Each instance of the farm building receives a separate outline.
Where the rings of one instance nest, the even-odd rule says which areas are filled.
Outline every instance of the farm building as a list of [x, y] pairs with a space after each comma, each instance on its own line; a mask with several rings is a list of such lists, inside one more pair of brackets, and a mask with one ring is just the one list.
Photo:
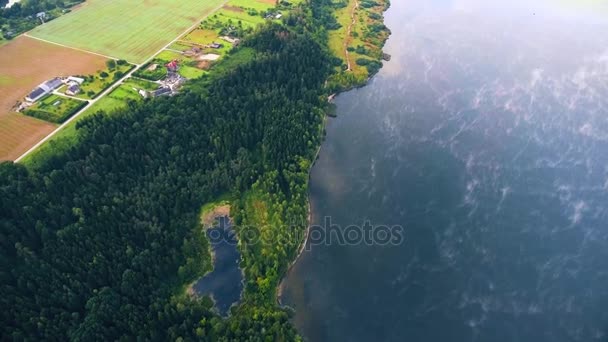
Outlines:
[[154, 97], [164, 96], [171, 95], [172, 92], [170, 88], [166, 87], [162, 87], [158, 89], [157, 90], [150, 93], [151, 96]]
[[36, 18], [40, 20], [44, 23], [44, 22], [47, 18], [47, 16], [46, 12], [40, 12], [36, 14]]
[[71, 76], [67, 78], [67, 82], [74, 82], [81, 85], [85, 80], [83, 78]]
[[231, 37], [229, 36], [222, 36], [220, 38], [226, 41], [235, 46], [236, 46], [240, 43], [240, 39]]
[[80, 86], [78, 83], [73, 83], [69, 85], [65, 93], [67, 95], [73, 96], [78, 94], [81, 91]]
[[167, 71], [172, 73], [177, 72], [178, 68], [179, 70], [179, 65], [177, 60], [174, 60], [167, 64], [166, 65]]
[[50, 93], [55, 89], [59, 87], [63, 84], [61, 78], [55, 78], [41, 84], [36, 88], [26, 97], [26, 101], [34, 103], [46, 95]]
[[209, 45], [209, 47], [215, 49], [219, 49], [223, 47], [223, 45], [219, 43], [213, 42], [213, 43]]

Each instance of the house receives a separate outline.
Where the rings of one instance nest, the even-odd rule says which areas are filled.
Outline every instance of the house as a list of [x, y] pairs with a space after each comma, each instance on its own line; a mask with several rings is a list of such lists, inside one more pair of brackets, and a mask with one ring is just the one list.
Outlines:
[[27, 102], [32, 102], [32, 103], [37, 101], [54, 90], [59, 87], [63, 84], [62, 80], [59, 78], [55, 78], [41, 84], [36, 88], [25, 98]]
[[240, 43], [240, 39], [231, 37], [229, 36], [222, 36], [220, 38], [235, 46], [236, 46]]
[[66, 96], [67, 95], [73, 96], [76, 95], [81, 92], [80, 86], [81, 85], [75, 82], [70, 84], [69, 84], [67, 89], [65, 92]]
[[54, 78], [42, 84], [45, 86], [49, 88], [50, 90], [51, 91], [61, 86], [63, 83], [61, 78]]
[[167, 64], [166, 65], [167, 71], [172, 73], [177, 72], [177, 71], [179, 68], [179, 64], [177, 60], [174, 60]]
[[34, 103], [35, 102], [49, 93], [48, 91], [41, 87], [38, 87], [32, 91], [27, 97], [26, 95], [26, 101]]
[[36, 14], [36, 18], [40, 20], [43, 24], [47, 18], [47, 16], [46, 12], [39, 12]]
[[171, 89], [167, 87], [162, 87], [152, 92], [151, 93], [150, 95], [153, 97], [166, 96], [171, 94]]
[[85, 80], [82, 78], [71, 76], [67, 78], [67, 82], [70, 83], [70, 82], [80, 84], [78, 85], [82, 85], [82, 82], [83, 84]]

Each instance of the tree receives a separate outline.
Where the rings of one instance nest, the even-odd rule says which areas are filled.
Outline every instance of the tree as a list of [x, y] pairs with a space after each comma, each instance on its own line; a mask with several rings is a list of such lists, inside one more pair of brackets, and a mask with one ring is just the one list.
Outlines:
[[113, 70], [116, 66], [116, 62], [113, 60], [108, 60], [106, 63], [106, 67], [107, 65], [108, 69]]

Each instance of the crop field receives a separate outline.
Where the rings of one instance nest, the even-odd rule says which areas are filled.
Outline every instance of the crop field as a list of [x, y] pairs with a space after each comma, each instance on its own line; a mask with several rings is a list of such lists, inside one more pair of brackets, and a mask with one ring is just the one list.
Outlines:
[[152, 0], [89, 0], [73, 12], [40, 26], [29, 33], [35, 37], [117, 58], [125, 59], [130, 62], [139, 63], [143, 62], [184, 31], [223, 4], [226, 0]]
[[45, 136], [54, 130], [56, 125], [13, 112], [12, 107], [38, 85], [52, 77], [94, 73], [98, 70], [105, 68], [106, 58], [50, 44], [26, 37], [18, 37], [9, 43], [0, 47], [0, 111], [0, 160], [14, 160]]

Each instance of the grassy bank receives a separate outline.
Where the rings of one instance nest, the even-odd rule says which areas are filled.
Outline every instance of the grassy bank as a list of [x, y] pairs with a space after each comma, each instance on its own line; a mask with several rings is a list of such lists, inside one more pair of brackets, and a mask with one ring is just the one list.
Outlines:
[[337, 24], [336, 28], [329, 30], [328, 43], [330, 50], [341, 62], [335, 67], [336, 73], [328, 80], [329, 88], [338, 91], [364, 85], [368, 79], [377, 73], [381, 67], [384, 55], [382, 49], [390, 34], [390, 30], [384, 25], [384, 13], [390, 5], [390, 0], [346, 0], [332, 2], [335, 12]]

